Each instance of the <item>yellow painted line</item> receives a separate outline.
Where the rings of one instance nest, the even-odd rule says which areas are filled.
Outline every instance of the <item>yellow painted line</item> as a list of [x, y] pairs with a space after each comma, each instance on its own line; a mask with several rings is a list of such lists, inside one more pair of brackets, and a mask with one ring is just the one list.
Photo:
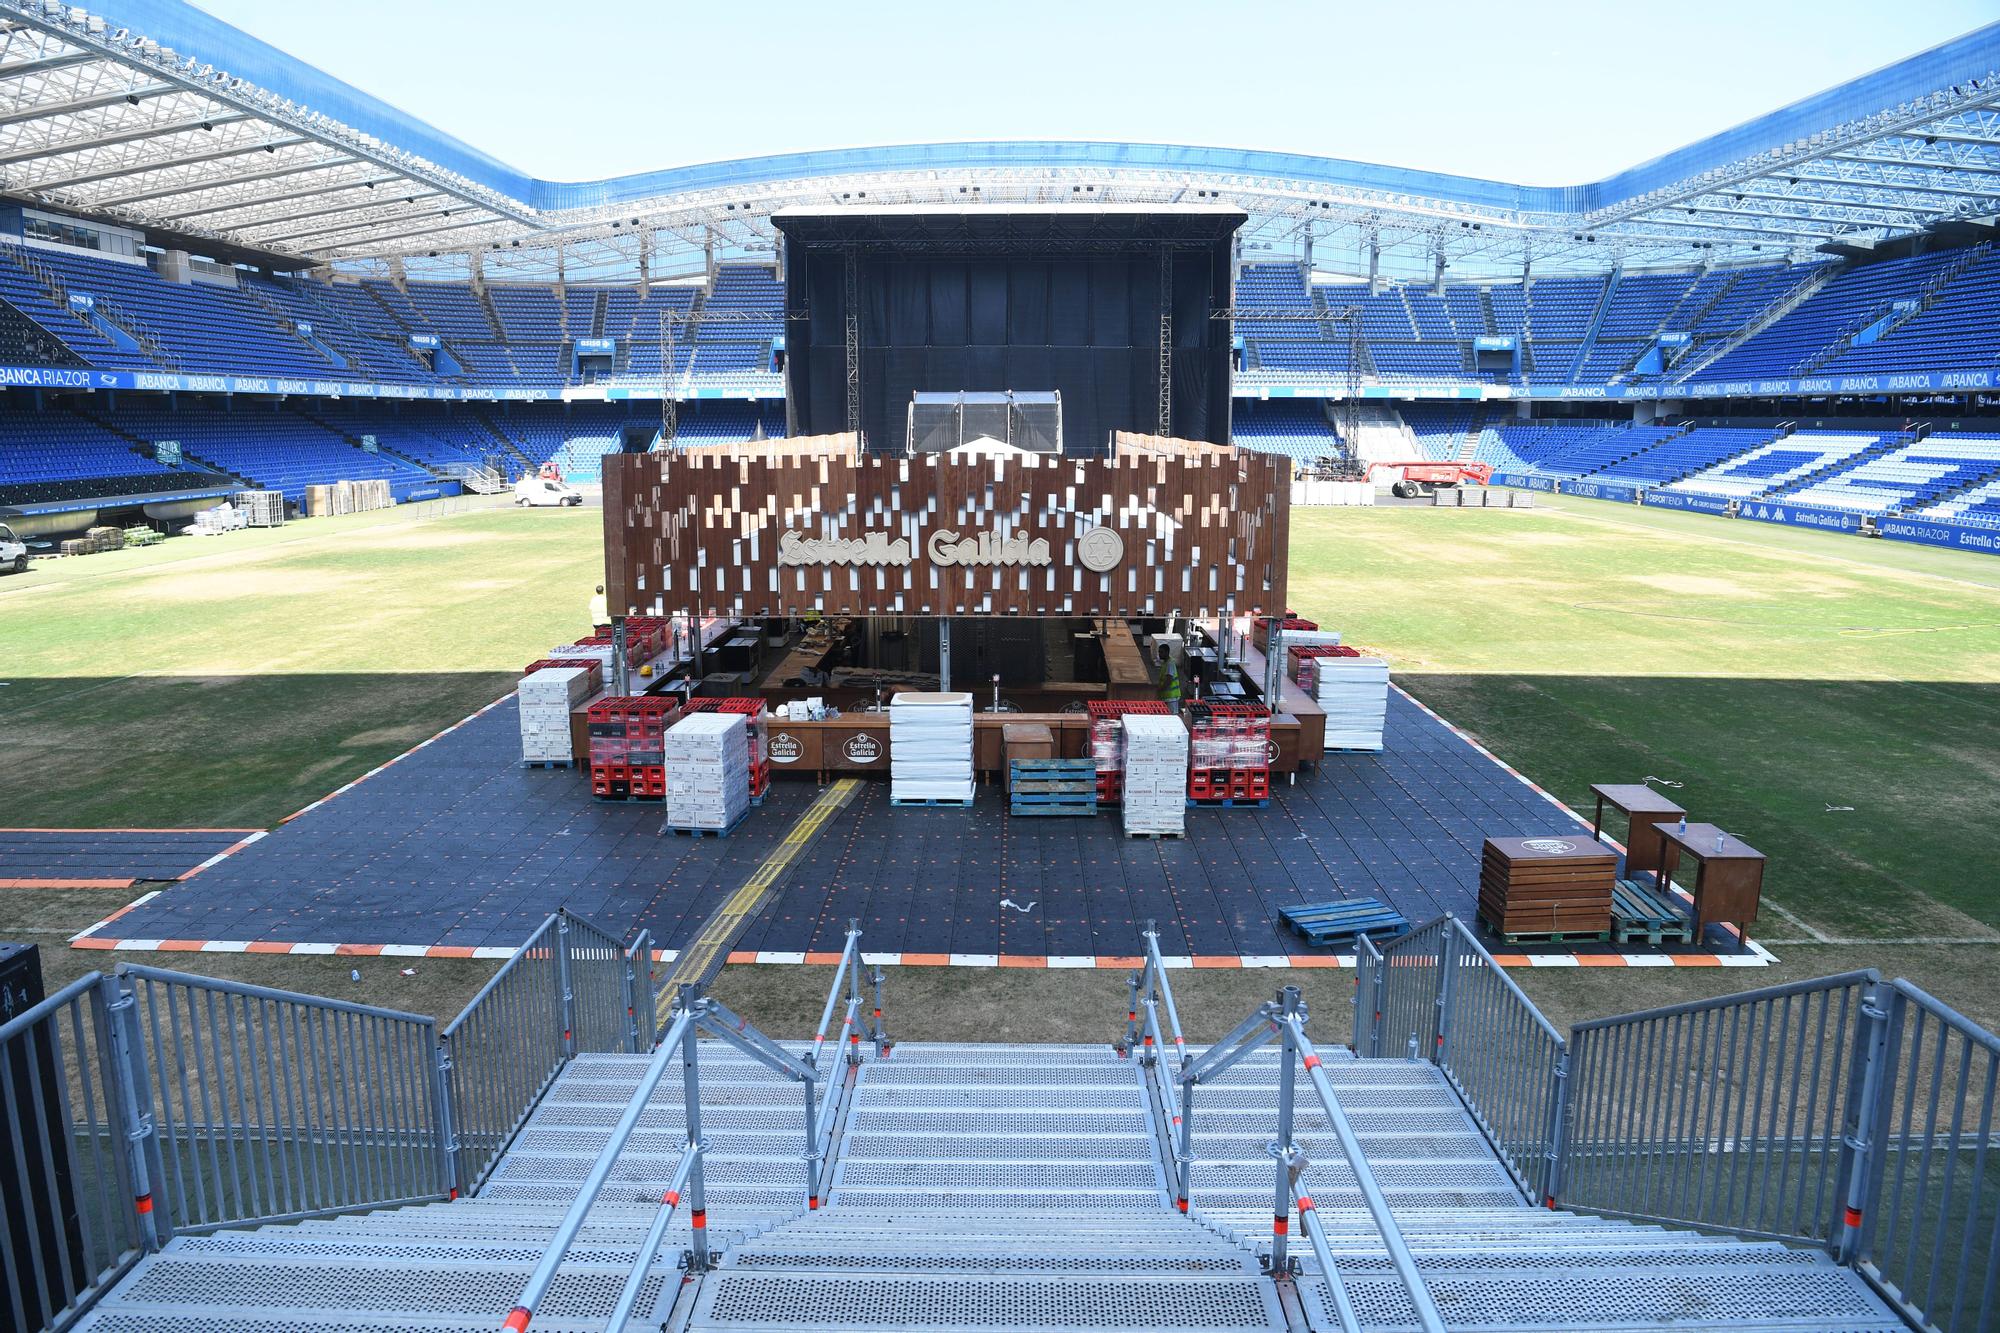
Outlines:
[[859, 779], [839, 779], [815, 800], [751, 876], [711, 915], [688, 946], [679, 953], [674, 968], [661, 984], [657, 995], [663, 1010], [670, 1004], [679, 985], [702, 983], [761, 909], [786, 872], [836, 812], [850, 801], [862, 784]]

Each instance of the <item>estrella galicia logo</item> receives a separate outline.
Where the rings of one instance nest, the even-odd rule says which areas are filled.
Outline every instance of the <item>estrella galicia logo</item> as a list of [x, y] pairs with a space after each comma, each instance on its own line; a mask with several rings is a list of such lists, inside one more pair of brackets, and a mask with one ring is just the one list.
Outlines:
[[842, 753], [851, 763], [866, 764], [879, 761], [883, 754], [883, 748], [880, 742], [867, 733], [858, 733], [849, 737], [842, 747]]
[[803, 746], [797, 737], [787, 732], [777, 732], [770, 736], [765, 750], [771, 762], [789, 764], [797, 761], [803, 756]]
[[1524, 840], [1523, 847], [1527, 850], [1548, 855], [1563, 855], [1577, 850], [1576, 844], [1569, 840], [1557, 838], [1532, 838]]

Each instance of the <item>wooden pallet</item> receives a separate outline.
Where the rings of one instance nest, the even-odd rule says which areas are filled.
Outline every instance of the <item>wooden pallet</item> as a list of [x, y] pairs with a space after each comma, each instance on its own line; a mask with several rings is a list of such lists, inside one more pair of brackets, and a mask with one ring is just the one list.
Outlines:
[[1517, 931], [1507, 933], [1481, 913], [1479, 919], [1482, 926], [1509, 944], [1549, 943], [1558, 944], [1584, 942], [1610, 942], [1612, 935], [1610, 928], [1594, 930]]
[[1617, 942], [1624, 944], [1643, 942], [1656, 945], [1667, 943], [1691, 943], [1693, 939], [1692, 925], [1672, 902], [1638, 881], [1621, 879], [1614, 884], [1612, 931]]
[[1312, 945], [1329, 945], [1363, 935], [1401, 933], [1409, 928], [1408, 919], [1377, 899], [1355, 899], [1280, 909], [1281, 919]]
[[670, 834], [679, 836], [698, 837], [706, 836], [717, 837], [726, 837], [740, 827], [748, 817], [748, 810], [725, 828], [719, 829], [700, 827], [676, 826], [668, 824], [661, 827], [662, 835]]
[[1016, 778], [1011, 781], [1010, 788], [1015, 794], [1059, 795], [1086, 798], [1092, 803], [1096, 803], [1096, 785], [1094, 779]]

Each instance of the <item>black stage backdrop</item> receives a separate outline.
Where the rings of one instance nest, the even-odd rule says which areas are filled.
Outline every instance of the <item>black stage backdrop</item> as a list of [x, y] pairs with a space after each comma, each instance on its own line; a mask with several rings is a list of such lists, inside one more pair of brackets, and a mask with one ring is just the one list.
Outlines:
[[1171, 435], [1228, 443], [1231, 325], [1210, 316], [1231, 302], [1231, 237], [1245, 215], [1232, 209], [1117, 210], [1056, 207], [1039, 211], [998, 209], [786, 210], [773, 217], [786, 242], [788, 428], [794, 434], [833, 434], [847, 429], [847, 331], [850, 296], [857, 314], [860, 427], [872, 453], [902, 453], [913, 392], [1057, 390], [1062, 397], [1065, 452], [1072, 456], [1103, 455], [1115, 429], [1152, 433], [1159, 428], [1159, 338], [1163, 303], [1170, 314], [1173, 335]]

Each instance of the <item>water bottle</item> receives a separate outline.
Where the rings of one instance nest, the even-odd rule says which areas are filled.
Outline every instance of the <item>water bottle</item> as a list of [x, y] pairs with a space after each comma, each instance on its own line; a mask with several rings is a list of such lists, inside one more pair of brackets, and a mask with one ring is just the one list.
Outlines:
[[1715, 852], [1719, 854], [1723, 851], [1725, 838], [1724, 834], [1718, 832], [1715, 839]]
[[1677, 828], [1677, 833], [1684, 835], [1687, 830], [1687, 821], [1684, 813], [1680, 818]]

